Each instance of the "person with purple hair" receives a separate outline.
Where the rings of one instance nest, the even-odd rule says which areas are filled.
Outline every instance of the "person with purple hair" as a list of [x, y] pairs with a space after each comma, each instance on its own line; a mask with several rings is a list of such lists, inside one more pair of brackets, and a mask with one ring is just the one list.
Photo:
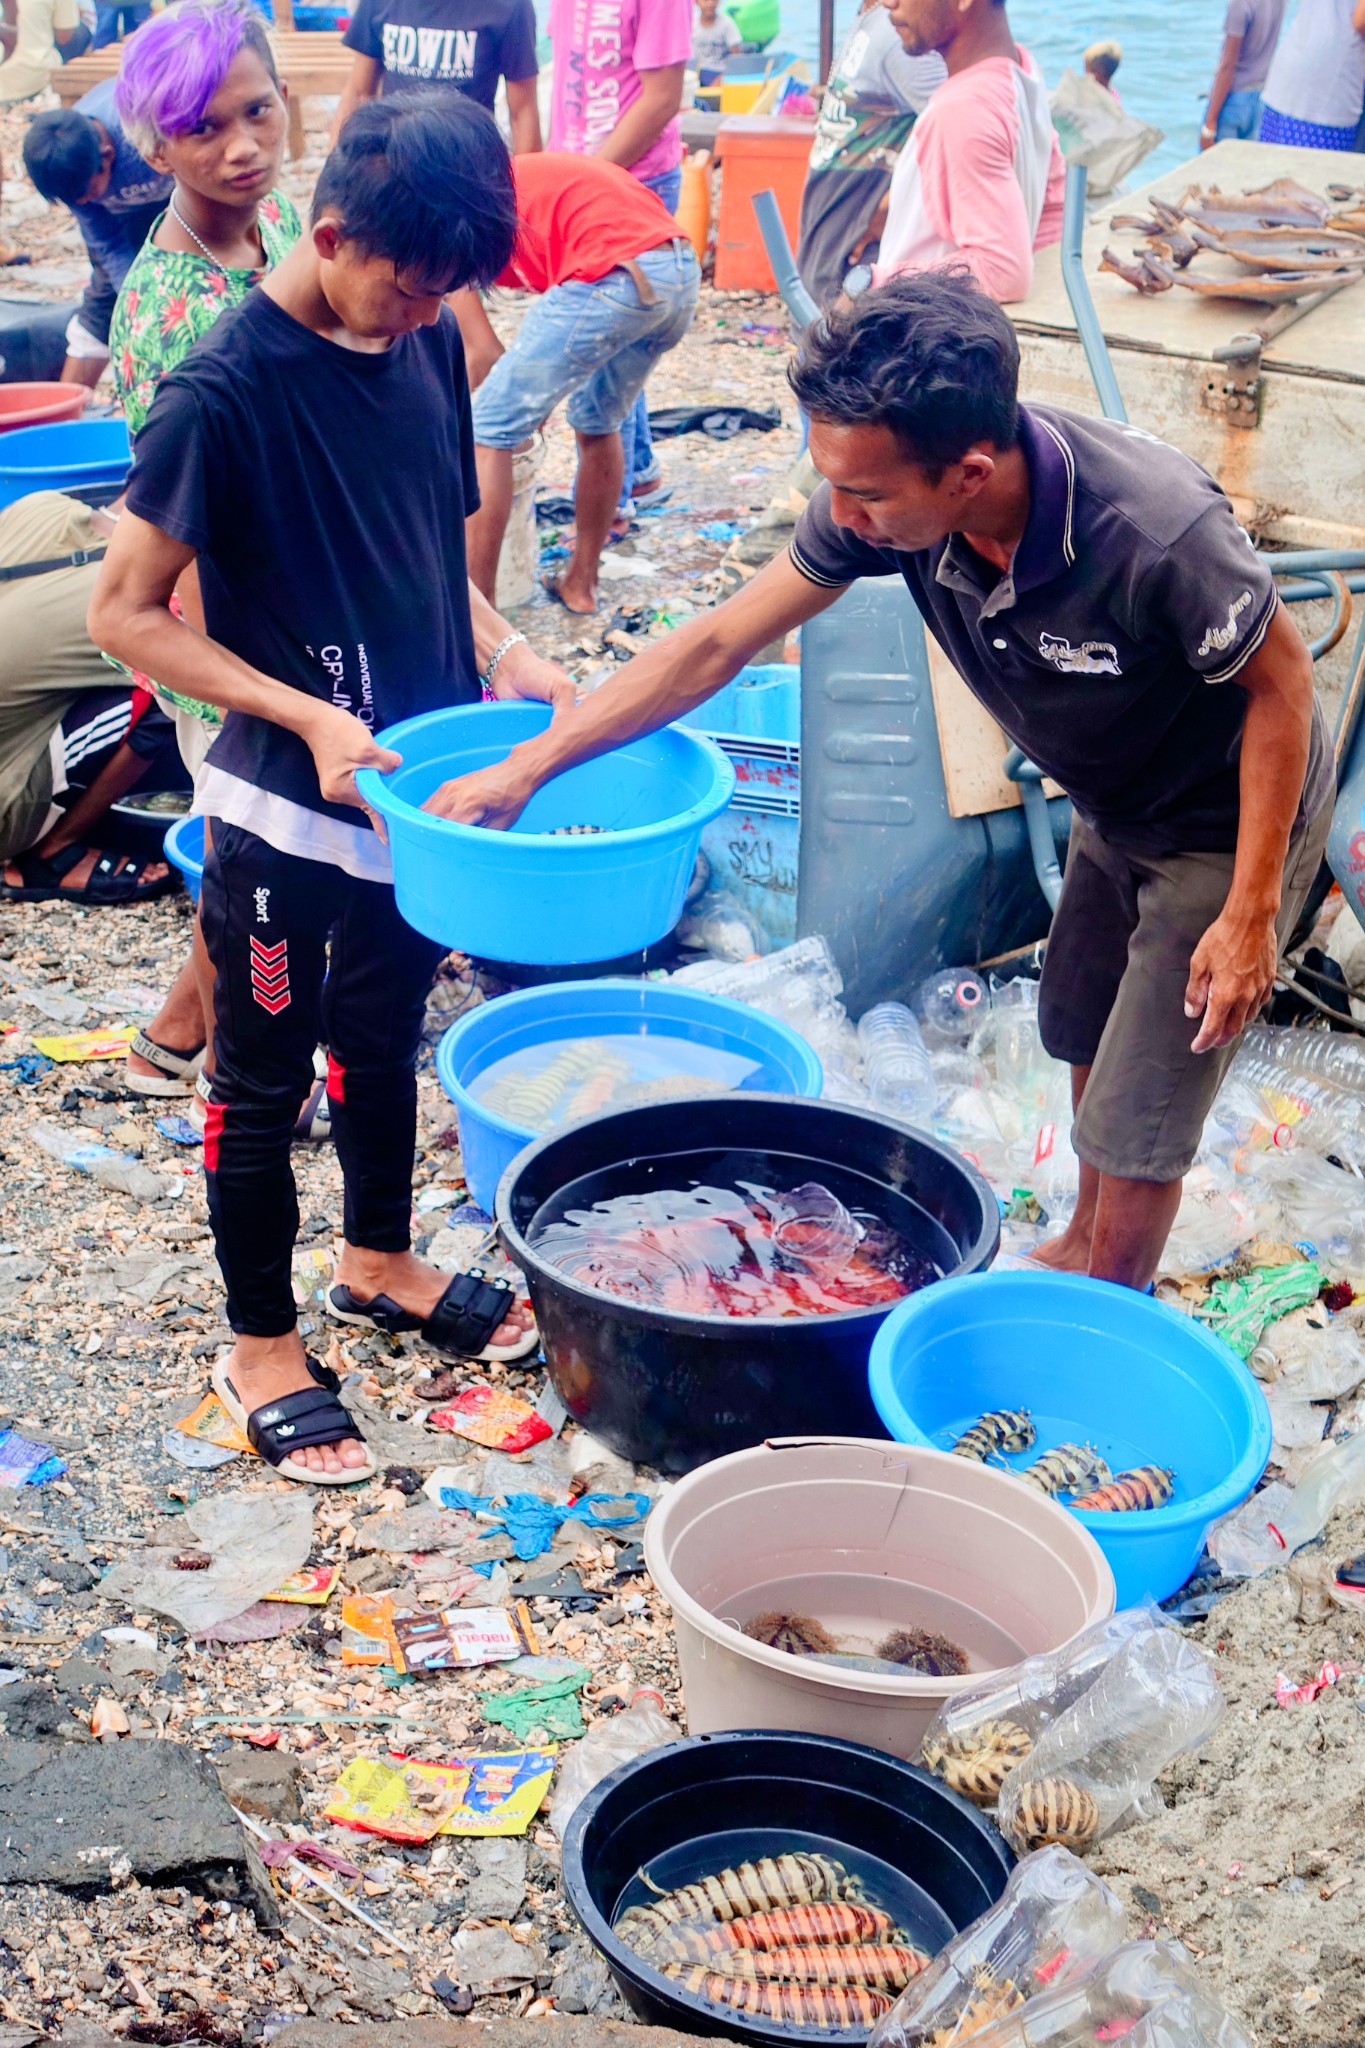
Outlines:
[[123, 281], [111, 328], [114, 381], [131, 433], [136, 436], [147, 416], [156, 386], [228, 307], [234, 305], [297, 241], [301, 225], [291, 200], [273, 187], [282, 162], [287, 126], [286, 105], [262, 16], [244, 0], [182, 0], [137, 31], [127, 44], [116, 92], [123, 129], [152, 168], [175, 178], [169, 201]]
[[[227, 309], [239, 303], [297, 240], [301, 225], [291, 200], [273, 187], [283, 159], [288, 114], [262, 16], [244, 0], [184, 0], [156, 16], [128, 40], [116, 89], [119, 119], [128, 138], [155, 170], [176, 180], [167, 201], [122, 284], [110, 329], [114, 382], [134, 438], [147, 418], [157, 386]], [[197, 1060], [211, 1067], [212, 975], [197, 922], [194, 949], [157, 1016], [129, 1050], [127, 1085], [169, 1093], [191, 1085]], [[222, 721], [217, 709], [174, 691], [158, 690], [163, 709], [174, 712], [183, 756], [192, 774], [197, 771]], [[177, 597], [193, 623], [201, 622], [197, 583], [191, 571]]]

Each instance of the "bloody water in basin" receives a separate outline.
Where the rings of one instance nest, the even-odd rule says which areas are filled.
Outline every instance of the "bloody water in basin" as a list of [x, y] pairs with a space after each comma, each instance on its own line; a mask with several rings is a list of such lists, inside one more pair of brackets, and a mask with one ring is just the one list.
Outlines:
[[942, 1275], [942, 1233], [913, 1204], [862, 1177], [834, 1166], [761, 1154], [707, 1153], [628, 1163], [585, 1176], [542, 1207], [527, 1235], [542, 1259], [578, 1283], [625, 1300], [686, 1315], [781, 1318], [825, 1315], [887, 1305]]

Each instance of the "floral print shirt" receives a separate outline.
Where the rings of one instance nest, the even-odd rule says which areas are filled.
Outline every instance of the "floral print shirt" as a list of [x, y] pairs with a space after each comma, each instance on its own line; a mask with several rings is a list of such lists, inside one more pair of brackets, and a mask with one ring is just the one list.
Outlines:
[[[290, 250], [302, 230], [296, 208], [285, 194], [274, 190], [259, 206], [258, 219], [266, 262], [262, 269], [227, 268], [198, 253], [165, 250], [155, 246], [156, 224], [129, 269], [119, 293], [111, 325], [110, 344], [116, 392], [122, 404], [130, 435], [134, 439], [147, 418], [159, 380], [182, 360], [225, 310], [240, 303], [251, 287]], [[222, 723], [222, 710], [149, 682], [158, 695], [215, 727]]]
[[260, 204], [258, 220], [266, 261], [264, 269], [227, 269], [197, 252], [167, 251], [154, 245], [159, 221], [129, 269], [118, 297], [109, 334], [115, 386], [133, 438], [145, 422], [159, 379], [181, 362], [193, 344], [210, 329], [222, 312], [239, 303], [254, 284], [288, 252], [300, 234], [300, 220], [290, 199], [275, 190]]

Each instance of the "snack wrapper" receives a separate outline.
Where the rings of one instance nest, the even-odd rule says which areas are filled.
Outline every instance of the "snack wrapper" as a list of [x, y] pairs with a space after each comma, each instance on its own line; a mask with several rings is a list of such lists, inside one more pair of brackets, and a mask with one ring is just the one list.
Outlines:
[[510, 1455], [522, 1452], [554, 1435], [550, 1425], [526, 1402], [508, 1392], [488, 1386], [477, 1386], [467, 1389], [446, 1406], [431, 1411], [427, 1418], [429, 1425]]

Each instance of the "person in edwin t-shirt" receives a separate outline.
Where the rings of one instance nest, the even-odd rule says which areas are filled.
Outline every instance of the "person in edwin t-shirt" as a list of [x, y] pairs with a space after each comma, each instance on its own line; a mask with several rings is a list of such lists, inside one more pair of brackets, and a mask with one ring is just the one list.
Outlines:
[[900, 272], [934, 268], [960, 259], [995, 300], [1006, 303], [1026, 297], [1032, 283], [1032, 252], [1060, 240], [1065, 169], [1051, 120], [1044, 82], [1029, 53], [1013, 41], [1003, 0], [888, 0], [889, 15], [910, 56], [942, 55], [948, 74], [917, 123], [893, 173], [874, 282], [879, 285]]
[[[671, 214], [680, 198], [682, 150], [680, 112], [684, 75], [692, 47], [692, 0], [550, 0], [550, 32], [553, 48], [553, 88], [550, 150], [597, 156], [623, 167], [659, 197]], [[652, 444], [643, 392], [623, 426], [624, 474], [620, 509], [648, 505], [666, 496]]]
[[[507, 153], [489, 114], [462, 96], [424, 93], [377, 102], [353, 116], [317, 181], [310, 233], [162, 379], [138, 438], [125, 506], [90, 603], [91, 638], [124, 663], [229, 712], [196, 785], [196, 806], [213, 820], [201, 896], [202, 929], [215, 972], [215, 1069], [204, 1137], [205, 1184], [236, 1346], [213, 1372], [218, 1395], [281, 1477], [326, 1485], [361, 1479], [376, 1469], [327, 1369], [307, 1359], [297, 1328], [290, 1269], [298, 1218], [288, 1145], [321, 1030], [329, 1050], [328, 1094], [345, 1187], [344, 1244], [327, 1306], [344, 1321], [408, 1331], [461, 1358], [522, 1356], [536, 1341], [526, 1312], [505, 1288], [431, 1269], [408, 1249], [417, 1061], [427, 988], [444, 949], [413, 931], [396, 910], [388, 851], [359, 802], [354, 771], [398, 765], [373, 732], [422, 711], [478, 700], [481, 679], [498, 695], [571, 702], [569, 679], [537, 658], [465, 581], [464, 518], [477, 499], [462, 343], [445, 294], [493, 276], [511, 256], [516, 211]], [[169, 599], [188, 564], [197, 562], [206, 633], [174, 617]]]
[[468, 524], [469, 574], [491, 599], [513, 494], [513, 457], [565, 396], [578, 447], [573, 554], [561, 578], [547, 587], [571, 612], [588, 613], [596, 609], [598, 568], [618, 501], [624, 466], [621, 430], [655, 362], [685, 336], [695, 311], [700, 276], [694, 252], [661, 202], [614, 163], [551, 152], [514, 161], [519, 230], [515, 254], [496, 282], [542, 295], [525, 316], [510, 347], [504, 351], [475, 293], [463, 293], [457, 307], [476, 391], [472, 409], [481, 505]]
[[537, 97], [537, 33], [532, 0], [358, 0], [342, 42], [357, 54], [331, 130], [333, 143], [355, 107], [379, 95], [428, 86], [458, 90], [492, 111], [500, 78], [505, 81], [512, 150], [518, 154], [540, 150], [542, 143]]

